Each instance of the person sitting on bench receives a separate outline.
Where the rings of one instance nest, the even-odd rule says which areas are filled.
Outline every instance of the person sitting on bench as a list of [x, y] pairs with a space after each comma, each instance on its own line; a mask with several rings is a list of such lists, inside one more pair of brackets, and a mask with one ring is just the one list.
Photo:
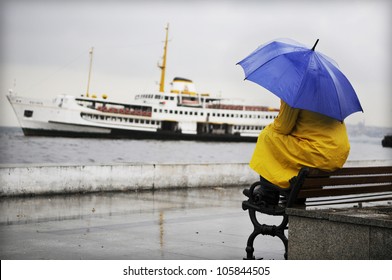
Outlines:
[[[305, 166], [317, 168], [326, 171], [333, 171], [342, 167], [346, 161], [350, 150], [350, 146], [345, 124], [339, 121], [321, 114], [301, 109], [294, 109], [281, 100], [280, 112], [277, 118], [260, 133], [256, 146], [249, 165], [255, 171], [261, 176], [261, 181], [269, 182], [281, 188], [288, 188], [290, 179], [297, 174], [301, 168]], [[264, 196], [265, 202], [272, 205], [277, 204], [279, 200], [279, 192], [266, 190], [261, 189], [259, 190], [262, 200]]]

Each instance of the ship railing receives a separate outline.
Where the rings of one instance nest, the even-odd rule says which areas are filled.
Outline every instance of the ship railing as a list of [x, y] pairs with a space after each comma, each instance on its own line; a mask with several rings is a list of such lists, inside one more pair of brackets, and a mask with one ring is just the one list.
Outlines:
[[206, 108], [215, 109], [233, 110], [250, 111], [261, 111], [268, 112], [275, 111], [279, 111], [279, 109], [271, 108], [267, 106], [249, 106], [241, 105], [221, 104], [208, 104], [207, 103]]
[[130, 108], [119, 108], [103, 106], [100, 106], [96, 108], [97, 110], [105, 113], [120, 114], [127, 115], [144, 116], [151, 117], [152, 113], [150, 110], [146, 110]]

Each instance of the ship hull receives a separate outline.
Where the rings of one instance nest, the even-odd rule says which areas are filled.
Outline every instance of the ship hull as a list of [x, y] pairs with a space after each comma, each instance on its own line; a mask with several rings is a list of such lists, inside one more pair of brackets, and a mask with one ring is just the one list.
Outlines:
[[257, 137], [235, 135], [213, 134], [185, 134], [166, 131], [158, 131], [154, 132], [119, 129], [110, 129], [110, 132], [106, 133], [88, 132], [69, 130], [51, 130], [32, 128], [22, 128], [23, 132], [25, 136], [41, 136], [56, 137], [79, 138], [92, 138], [115, 139], [135, 139], [172, 140], [206, 141], [214, 142], [251, 142], [256, 143]]

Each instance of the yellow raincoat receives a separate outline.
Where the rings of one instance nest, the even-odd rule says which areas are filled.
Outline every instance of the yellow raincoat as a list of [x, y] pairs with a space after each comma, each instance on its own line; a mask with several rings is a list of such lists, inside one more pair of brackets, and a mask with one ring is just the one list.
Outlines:
[[276, 119], [260, 133], [255, 149], [254, 153], [250, 162], [250, 167], [263, 177], [272, 183], [283, 188], [289, 188], [289, 179], [298, 174], [301, 167], [305, 166], [314, 167], [327, 171], [332, 171], [342, 167], [348, 157], [350, 146], [346, 130], [345, 124], [326, 116], [306, 110], [294, 109], [287, 105], [285, 102], [281, 101], [280, 113]]

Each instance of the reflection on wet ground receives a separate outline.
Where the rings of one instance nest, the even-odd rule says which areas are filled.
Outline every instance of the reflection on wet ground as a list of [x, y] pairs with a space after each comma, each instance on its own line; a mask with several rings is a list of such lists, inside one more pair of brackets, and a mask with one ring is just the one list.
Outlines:
[[[241, 259], [246, 255], [245, 250], [247, 238], [253, 229], [247, 214], [241, 208], [241, 203], [244, 198], [241, 187], [231, 188], [185, 189], [168, 191], [113, 193], [24, 198], [4, 198], [0, 200], [0, 259], [183, 259]], [[283, 259], [284, 248], [280, 239], [261, 236], [255, 242], [255, 255], [269, 259]], [[266, 222], [269, 222], [277, 217], [266, 217]]]

